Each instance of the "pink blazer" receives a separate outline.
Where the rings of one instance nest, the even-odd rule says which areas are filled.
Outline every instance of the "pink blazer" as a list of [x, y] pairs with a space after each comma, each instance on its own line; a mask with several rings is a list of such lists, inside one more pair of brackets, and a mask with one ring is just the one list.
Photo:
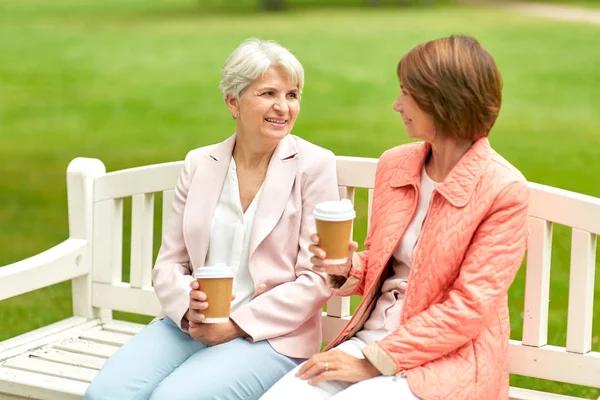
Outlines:
[[[507, 400], [509, 387], [508, 358], [509, 325], [507, 292], [521, 264], [527, 243], [528, 185], [521, 173], [491, 148], [486, 137], [474, 143], [442, 183], [434, 191], [412, 263], [399, 328], [384, 339], [366, 347], [362, 352], [385, 375], [399, 374], [407, 377], [411, 391], [424, 400]], [[339, 295], [363, 294], [364, 298], [348, 325], [328, 347], [334, 346], [350, 337], [361, 328], [376, 303], [383, 282], [390, 274], [390, 258], [413, 217], [417, 207], [421, 170], [431, 147], [427, 143], [415, 143], [388, 150], [380, 159], [377, 169], [370, 230], [365, 243], [367, 250], [358, 254], [349, 278], [344, 282], [333, 279], [332, 286], [343, 284], [338, 290]]]
[[[312, 211], [318, 202], [338, 199], [335, 159], [333, 153], [292, 135], [287, 135], [279, 144], [271, 158], [255, 217], [250, 245], [249, 268], [255, 287], [255, 292], [250, 302], [233, 312], [231, 317], [249, 336], [252, 341], [267, 340], [276, 351], [289, 357], [307, 358], [319, 351], [321, 343], [321, 308], [331, 294], [323, 275], [313, 272], [308, 250], [309, 236], [316, 230]], [[211, 222], [232, 155], [235, 142], [235, 135], [221, 143], [193, 150], [186, 157], [176, 189], [172, 210], [153, 273], [154, 289], [163, 309], [163, 313], [185, 329], [181, 324], [188, 307], [192, 270], [204, 265], [208, 251]]]

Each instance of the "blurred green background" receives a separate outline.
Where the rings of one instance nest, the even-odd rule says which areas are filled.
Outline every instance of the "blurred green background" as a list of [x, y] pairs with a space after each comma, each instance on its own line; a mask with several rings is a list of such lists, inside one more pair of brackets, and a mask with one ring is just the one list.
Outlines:
[[[0, 265], [6, 265], [45, 250], [68, 237], [65, 173], [69, 161], [79, 156], [100, 158], [110, 170], [183, 159], [188, 150], [225, 139], [236, 129], [218, 90], [221, 68], [228, 54], [247, 36], [278, 40], [296, 54], [306, 69], [306, 86], [295, 134], [343, 155], [378, 157], [384, 150], [407, 141], [401, 120], [390, 108], [399, 88], [394, 69], [401, 56], [418, 43], [454, 33], [474, 34], [496, 59], [505, 82], [502, 112], [490, 139], [495, 148], [522, 171], [529, 180], [599, 197], [600, 101], [600, 27], [532, 18], [490, 8], [458, 5], [451, 1], [413, 1], [417, 6], [397, 6], [398, 1], [381, 1], [378, 7], [365, 7], [366, 0], [313, 1], [287, 0], [284, 13], [261, 13], [257, 1], [121, 0], [0, 0]], [[0, 341], [72, 315], [69, 282], [0, 302]], [[550, 309], [549, 344], [565, 346], [566, 338], [570, 230], [559, 226], [554, 231]], [[512, 385], [592, 398], [600, 396], [600, 390], [512, 376]], [[524, 277], [523, 268], [510, 291], [512, 338], [521, 338]], [[365, 193], [360, 192], [356, 239], [363, 241], [365, 228]], [[599, 350], [600, 321], [597, 317], [593, 332], [593, 349]], [[150, 318], [117, 313], [116, 317], [143, 322]], [[600, 274], [596, 274], [596, 311], [600, 305]], [[595, 8], [598, 3], [583, 0], [579, 2]]]

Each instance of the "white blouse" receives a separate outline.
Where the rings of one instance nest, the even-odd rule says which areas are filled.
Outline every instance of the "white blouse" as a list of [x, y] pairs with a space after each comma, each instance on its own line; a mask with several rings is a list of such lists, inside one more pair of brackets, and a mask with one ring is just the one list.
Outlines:
[[205, 265], [210, 266], [223, 263], [233, 268], [236, 275], [234, 279], [233, 292], [236, 296], [232, 304], [232, 313], [240, 306], [249, 302], [255, 291], [253, 280], [248, 267], [250, 241], [255, 214], [262, 190], [262, 185], [245, 212], [243, 212], [241, 202], [235, 162], [232, 157], [213, 218], [210, 231], [209, 248]]

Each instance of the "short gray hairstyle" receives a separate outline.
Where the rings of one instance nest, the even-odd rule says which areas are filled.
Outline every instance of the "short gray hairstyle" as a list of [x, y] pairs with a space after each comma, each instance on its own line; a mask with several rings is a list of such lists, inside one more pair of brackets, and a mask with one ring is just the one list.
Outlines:
[[235, 98], [239, 99], [248, 85], [267, 71], [269, 67], [273, 66], [282, 67], [287, 72], [293, 83], [297, 85], [300, 93], [304, 85], [304, 70], [301, 64], [293, 54], [286, 48], [273, 41], [265, 41], [253, 38], [244, 41], [234, 50], [227, 60], [222, 70], [222, 78], [219, 87], [222, 92], [224, 97], [229, 94]]

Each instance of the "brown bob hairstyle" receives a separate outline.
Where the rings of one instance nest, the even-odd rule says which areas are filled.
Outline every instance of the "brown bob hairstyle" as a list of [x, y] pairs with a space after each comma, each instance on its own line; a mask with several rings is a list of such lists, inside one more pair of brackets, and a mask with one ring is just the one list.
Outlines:
[[454, 35], [420, 44], [404, 56], [398, 64], [397, 72], [402, 88], [408, 92], [422, 110], [432, 115], [438, 133], [456, 138], [475, 140], [488, 135], [498, 116], [501, 104], [502, 78], [492, 57], [472, 36]]

